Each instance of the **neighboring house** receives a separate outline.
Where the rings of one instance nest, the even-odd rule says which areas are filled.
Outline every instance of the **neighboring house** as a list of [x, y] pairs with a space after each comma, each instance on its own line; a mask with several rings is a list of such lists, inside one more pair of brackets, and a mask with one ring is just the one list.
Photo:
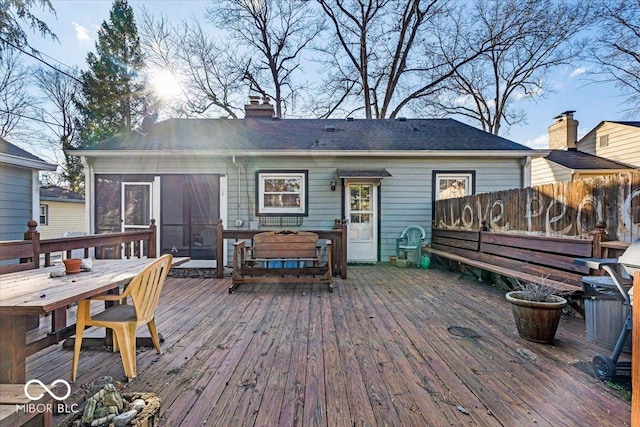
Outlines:
[[89, 149], [68, 151], [86, 161], [86, 196], [89, 207], [89, 230], [94, 233], [146, 227], [152, 218], [157, 220], [160, 250], [197, 259], [212, 259], [216, 255], [205, 231], [221, 218], [226, 228], [295, 229], [331, 229], [335, 219], [348, 219], [348, 259], [352, 262], [378, 262], [395, 254], [395, 239], [407, 225], [418, 224], [430, 231], [433, 201], [438, 198], [523, 187], [529, 183], [529, 158], [542, 153], [451, 119], [326, 120], [308, 119], [273, 119], [272, 105], [253, 100], [245, 109], [245, 119], [170, 119], [151, 126], [144, 132], [136, 131], [103, 142]]
[[81, 233], [86, 233], [85, 206], [83, 195], [67, 189], [54, 185], [40, 186], [40, 206], [39, 227], [41, 239], [59, 238], [68, 233], [76, 234]]
[[33, 219], [38, 220], [40, 211], [39, 182], [39, 171], [55, 171], [57, 166], [47, 162], [10, 143], [0, 137], [0, 240], [22, 240], [27, 229], [27, 222]]
[[536, 185], [557, 182], [571, 182], [577, 179], [598, 176], [614, 175], [624, 172], [629, 172], [640, 169], [640, 122], [623, 122], [603, 121], [578, 142], [577, 139], [578, 121], [573, 118], [574, 111], [567, 111], [556, 117], [554, 122], [549, 128], [549, 145], [550, 151], [547, 156], [533, 159], [531, 167], [531, 184]]

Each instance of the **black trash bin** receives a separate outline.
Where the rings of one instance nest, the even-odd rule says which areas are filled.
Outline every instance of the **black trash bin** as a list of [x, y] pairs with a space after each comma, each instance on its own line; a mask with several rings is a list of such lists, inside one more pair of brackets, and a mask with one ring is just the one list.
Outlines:
[[[587, 338], [591, 341], [608, 349], [614, 349], [616, 343], [630, 310], [621, 293], [607, 276], [590, 276], [583, 278], [583, 292]], [[625, 341], [622, 351], [631, 353], [631, 334]]]

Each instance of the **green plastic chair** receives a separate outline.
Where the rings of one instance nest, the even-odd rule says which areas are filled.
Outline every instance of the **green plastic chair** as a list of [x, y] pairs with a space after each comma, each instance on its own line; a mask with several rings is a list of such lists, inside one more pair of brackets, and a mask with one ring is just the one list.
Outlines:
[[[413, 225], [405, 227], [401, 234], [396, 240], [396, 253], [397, 259], [404, 258], [408, 258], [408, 254], [411, 252], [415, 252], [416, 261], [416, 266], [420, 268], [421, 252], [421, 245], [426, 236], [425, 230], [420, 225]], [[403, 256], [401, 258], [401, 252]]]

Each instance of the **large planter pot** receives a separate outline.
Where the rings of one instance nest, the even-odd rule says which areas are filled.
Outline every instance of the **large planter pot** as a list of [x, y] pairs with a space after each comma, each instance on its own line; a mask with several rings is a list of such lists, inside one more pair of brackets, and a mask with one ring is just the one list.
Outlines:
[[562, 310], [567, 304], [567, 299], [554, 295], [547, 297], [547, 302], [530, 301], [526, 299], [521, 291], [513, 291], [506, 294], [506, 298], [512, 304], [512, 311], [519, 335], [523, 338], [532, 341], [542, 343], [552, 343], [554, 339], [561, 316]]

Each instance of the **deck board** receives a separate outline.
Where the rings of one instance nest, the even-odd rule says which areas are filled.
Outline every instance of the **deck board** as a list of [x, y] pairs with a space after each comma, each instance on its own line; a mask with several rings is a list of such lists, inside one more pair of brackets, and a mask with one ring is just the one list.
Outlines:
[[[127, 391], [155, 391], [162, 399], [162, 426], [275, 426], [477, 425], [484, 426], [629, 425], [631, 405], [599, 381], [573, 366], [575, 362], [588, 361], [597, 353], [610, 353], [587, 340], [582, 319], [563, 316], [554, 345], [535, 344], [519, 338], [503, 292], [446, 270], [403, 269], [380, 265], [350, 267], [350, 279], [336, 279], [333, 294], [317, 284], [246, 284], [231, 296], [227, 291], [231, 279], [168, 278], [156, 315], [159, 332], [165, 337], [161, 356], [152, 349], [141, 349], [137, 357], [138, 378], [123, 385]], [[119, 353], [88, 349], [81, 354], [78, 379], [68, 404], [82, 398], [82, 386], [105, 374], [124, 381]], [[58, 344], [27, 358], [27, 377], [47, 382], [69, 377], [72, 352]], [[477, 337], [458, 337], [448, 331], [453, 326], [475, 330]], [[141, 327], [139, 334], [148, 336], [148, 331]]]

